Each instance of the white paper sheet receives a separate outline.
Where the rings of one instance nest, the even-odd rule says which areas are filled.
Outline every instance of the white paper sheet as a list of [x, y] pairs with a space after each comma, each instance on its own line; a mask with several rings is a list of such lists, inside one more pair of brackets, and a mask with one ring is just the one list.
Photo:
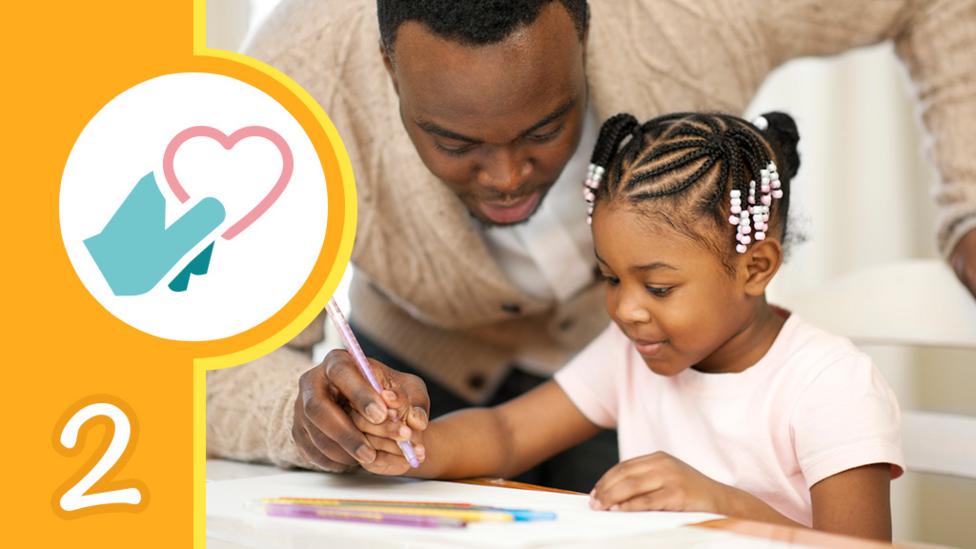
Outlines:
[[[436, 481], [421, 481], [360, 475], [332, 475], [310, 472], [293, 472], [274, 476], [207, 482], [207, 539], [226, 541], [248, 547], [286, 548], [391, 547], [524, 547], [628, 537], [718, 518], [714, 515], [701, 513], [614, 513], [589, 510], [587, 496], [522, 490]], [[303, 519], [267, 517], [247, 507], [248, 503], [266, 497], [298, 497], [353, 498], [459, 502], [557, 512], [558, 519], [553, 521], [498, 523], [473, 523], [464, 529], [424, 529], [373, 524], [367, 525]], [[693, 529], [706, 537], [710, 533], [700, 529]]]

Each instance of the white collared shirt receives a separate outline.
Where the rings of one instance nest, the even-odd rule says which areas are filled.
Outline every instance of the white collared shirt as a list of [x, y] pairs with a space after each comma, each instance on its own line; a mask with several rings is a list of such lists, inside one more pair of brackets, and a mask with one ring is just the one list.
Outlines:
[[[582, 185], [597, 136], [598, 129], [594, 113], [588, 108], [584, 120], [579, 146], [533, 216], [527, 221], [518, 225], [484, 228], [483, 232], [490, 253], [516, 287], [537, 298], [559, 302], [566, 301], [592, 282], [594, 262], [591, 231], [586, 221], [586, 204], [582, 196]], [[519, 365], [534, 373], [549, 375], [563, 365], [561, 359], [555, 364], [553, 358], [539, 355], [526, 350], [517, 359]]]

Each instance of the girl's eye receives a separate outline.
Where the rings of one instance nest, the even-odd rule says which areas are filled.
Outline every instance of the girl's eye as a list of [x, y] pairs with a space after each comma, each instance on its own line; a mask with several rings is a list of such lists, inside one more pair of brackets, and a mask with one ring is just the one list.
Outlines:
[[547, 142], [555, 138], [562, 130], [564, 126], [562, 124], [548, 132], [536, 134], [531, 134], [526, 136], [526, 140], [527, 139], [534, 142], [541, 143]]
[[456, 156], [460, 156], [474, 149], [477, 145], [471, 144], [456, 146], [453, 147], [445, 145], [435, 141], [434, 144], [437, 149], [449, 155]]
[[665, 287], [645, 286], [648, 292], [652, 295], [656, 297], [664, 297], [668, 295], [674, 287]]
[[600, 277], [602, 281], [611, 286], [617, 286], [619, 283], [619, 278], [609, 275], [600, 272]]

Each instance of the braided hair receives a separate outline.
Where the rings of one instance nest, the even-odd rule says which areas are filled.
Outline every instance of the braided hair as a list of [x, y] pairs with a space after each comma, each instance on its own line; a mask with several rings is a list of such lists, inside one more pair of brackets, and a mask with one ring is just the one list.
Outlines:
[[[761, 129], [742, 119], [728, 114], [680, 112], [659, 116], [642, 124], [633, 115], [622, 113], [611, 117], [602, 125], [591, 161], [593, 168], [605, 173], [602, 184], [592, 187], [594, 203], [622, 200], [637, 207], [653, 207], [653, 214], [669, 225], [700, 242], [717, 254], [730, 272], [735, 229], [729, 223], [730, 209], [729, 196], [747, 196], [752, 181], [759, 181], [763, 170], [773, 161], [778, 168], [782, 197], [772, 204], [769, 218], [785, 241], [791, 182], [800, 165], [797, 147], [799, 137], [796, 124], [790, 115], [780, 112], [764, 113], [765, 128]], [[709, 229], [703, 230], [702, 218], [712, 220]]]

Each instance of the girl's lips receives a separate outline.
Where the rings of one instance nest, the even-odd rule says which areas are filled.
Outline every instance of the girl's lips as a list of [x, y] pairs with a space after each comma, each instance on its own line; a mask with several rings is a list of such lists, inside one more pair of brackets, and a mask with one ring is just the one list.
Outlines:
[[639, 340], [632, 340], [639, 354], [645, 357], [652, 357], [660, 353], [667, 342], [666, 340], [658, 341], [655, 342]]
[[482, 213], [491, 221], [498, 224], [510, 224], [523, 221], [530, 216], [535, 209], [543, 194], [540, 190], [530, 195], [517, 201], [508, 203], [492, 202], [480, 202], [479, 207]]

